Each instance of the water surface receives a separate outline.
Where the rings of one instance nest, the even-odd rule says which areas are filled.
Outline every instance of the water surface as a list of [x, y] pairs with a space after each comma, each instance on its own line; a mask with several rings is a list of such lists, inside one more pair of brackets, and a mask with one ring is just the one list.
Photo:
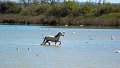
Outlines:
[[[73, 28], [51, 28], [44, 26], [28, 26], [8, 25], [0, 25], [0, 68], [119, 68], [120, 66], [120, 53], [115, 53], [116, 50], [120, 50], [120, 30], [118, 29], [93, 29]], [[41, 44], [43, 40], [43, 36], [52, 35], [56, 35], [59, 31], [63, 31], [66, 32], [65, 36], [63, 37], [61, 37], [62, 45], [60, 46], [54, 46], [54, 43], [52, 43], [52, 46], [43, 46], [39, 45]], [[112, 39], [111, 41], [110, 36], [114, 36], [115, 38], [113, 41]], [[74, 32], [75, 34], [72, 33]], [[28, 49], [29, 47], [29, 51]]]

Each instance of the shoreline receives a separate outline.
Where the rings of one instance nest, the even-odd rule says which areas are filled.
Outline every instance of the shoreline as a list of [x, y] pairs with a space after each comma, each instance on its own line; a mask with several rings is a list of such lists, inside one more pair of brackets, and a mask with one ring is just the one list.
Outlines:
[[0, 24], [1, 25], [10, 25], [23, 26], [44, 26], [50, 28], [78, 28], [91, 29], [120, 29], [120, 26], [114, 27], [116, 26], [54, 26], [46, 25], [34, 24], [27, 25], [21, 24]]

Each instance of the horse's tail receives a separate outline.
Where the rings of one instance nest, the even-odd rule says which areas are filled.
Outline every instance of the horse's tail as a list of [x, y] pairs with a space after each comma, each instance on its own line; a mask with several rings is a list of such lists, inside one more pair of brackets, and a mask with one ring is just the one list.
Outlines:
[[42, 39], [44, 39], [44, 35], [42, 33]]

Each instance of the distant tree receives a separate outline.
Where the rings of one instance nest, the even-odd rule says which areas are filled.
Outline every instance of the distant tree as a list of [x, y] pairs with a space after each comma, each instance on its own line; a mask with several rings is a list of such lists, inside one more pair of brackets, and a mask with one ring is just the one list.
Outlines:
[[38, 15], [44, 14], [48, 14], [49, 10], [51, 9], [51, 5], [49, 4], [41, 4], [37, 6], [36, 5], [36, 10], [35, 10]]
[[80, 6], [80, 13], [81, 15], [85, 15], [91, 13], [94, 8], [95, 8], [94, 5], [87, 3]]
[[56, 16], [57, 17], [61, 17], [61, 15], [62, 5], [60, 4], [54, 4], [56, 5], [52, 5], [52, 9], [50, 10], [49, 15]]
[[10, 8], [9, 6], [8, 13], [17, 14], [21, 12], [22, 7], [18, 4], [12, 4]]
[[22, 15], [31, 16], [29, 15], [33, 16], [37, 15], [35, 8], [36, 10], [36, 6], [34, 5], [33, 5], [23, 8], [20, 14]]
[[43, 1], [41, 0], [17, 0], [25, 7], [29, 6], [33, 4], [36, 5], [41, 3]]
[[97, 6], [95, 10], [95, 16], [100, 16], [104, 14], [106, 14], [114, 12], [114, 8], [115, 8], [113, 5], [109, 4], [104, 4]]
[[20, 13], [20, 12], [22, 8], [20, 4], [9, 2], [4, 3], [0, 4], [0, 7], [1, 11], [0, 12], [3, 13], [9, 13], [16, 14]]

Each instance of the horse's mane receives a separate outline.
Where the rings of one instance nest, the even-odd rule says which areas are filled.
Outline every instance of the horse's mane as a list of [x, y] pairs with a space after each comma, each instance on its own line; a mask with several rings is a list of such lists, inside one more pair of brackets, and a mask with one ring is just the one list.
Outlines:
[[59, 36], [59, 32], [58, 34], [54, 37], [58, 37]]

